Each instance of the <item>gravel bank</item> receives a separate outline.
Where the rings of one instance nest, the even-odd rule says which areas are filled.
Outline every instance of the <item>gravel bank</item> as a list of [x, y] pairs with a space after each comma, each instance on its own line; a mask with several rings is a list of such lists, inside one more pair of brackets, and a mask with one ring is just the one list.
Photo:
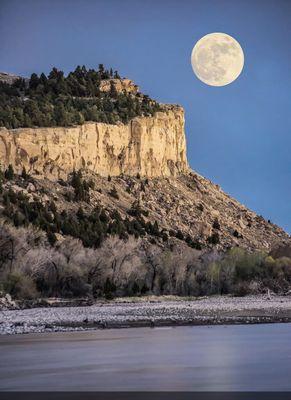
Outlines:
[[119, 302], [97, 303], [91, 306], [75, 307], [51, 307], [20, 310], [9, 310], [0, 312], [0, 334], [34, 333], [79, 330], [132, 327], [151, 326], [161, 326], [219, 324], [279, 322], [291, 322], [291, 296], [273, 296], [270, 300], [263, 296], [250, 296], [244, 297], [214, 296], [208, 298], [185, 300], [168, 300], [150, 301], [146, 299], [136, 302]]

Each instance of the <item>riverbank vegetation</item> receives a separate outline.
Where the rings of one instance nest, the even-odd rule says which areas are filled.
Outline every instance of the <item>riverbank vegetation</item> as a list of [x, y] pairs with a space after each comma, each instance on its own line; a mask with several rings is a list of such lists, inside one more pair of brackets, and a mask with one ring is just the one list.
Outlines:
[[289, 290], [291, 281], [291, 258], [282, 256], [275, 258], [270, 255], [258, 252], [250, 254], [239, 248], [234, 248], [219, 256], [215, 261], [209, 262], [195, 256], [193, 248], [185, 247], [182, 254], [178, 248], [170, 250], [147, 244], [142, 239], [131, 236], [124, 240], [115, 235], [108, 237], [98, 249], [84, 247], [80, 240], [69, 237], [52, 247], [45, 233], [32, 227], [24, 228], [16, 228], [7, 224], [0, 226], [0, 279], [1, 291], [21, 299], [32, 299], [40, 297], [78, 297], [83, 296], [93, 298], [104, 297], [108, 299], [118, 296], [160, 295], [199, 296], [215, 294], [227, 294], [244, 295], [254, 293], [262, 293], [269, 289], [277, 293], [284, 293]]

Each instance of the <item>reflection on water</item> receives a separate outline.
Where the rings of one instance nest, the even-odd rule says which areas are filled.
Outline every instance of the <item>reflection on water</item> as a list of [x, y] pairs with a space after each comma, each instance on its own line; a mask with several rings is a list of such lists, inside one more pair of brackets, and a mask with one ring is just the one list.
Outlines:
[[174, 390], [212, 390], [216, 391], [239, 390], [291, 390], [291, 324], [269, 324], [271, 325], [194, 327], [160, 328], [153, 329], [147, 328], [97, 331], [77, 333], [62, 333], [0, 337], [1, 362], [0, 367], [0, 388], [8, 390]]

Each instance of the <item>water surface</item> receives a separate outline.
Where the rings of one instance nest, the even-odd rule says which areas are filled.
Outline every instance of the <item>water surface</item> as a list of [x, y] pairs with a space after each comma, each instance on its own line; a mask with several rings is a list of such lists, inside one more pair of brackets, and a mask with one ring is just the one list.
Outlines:
[[6, 390], [170, 390], [183, 391], [198, 390], [227, 391], [266, 390], [291, 390], [291, 324], [264, 324], [260, 325], [212, 326], [163, 328], [144, 328], [65, 333], [36, 334], [7, 336], [0, 337], [0, 390]]

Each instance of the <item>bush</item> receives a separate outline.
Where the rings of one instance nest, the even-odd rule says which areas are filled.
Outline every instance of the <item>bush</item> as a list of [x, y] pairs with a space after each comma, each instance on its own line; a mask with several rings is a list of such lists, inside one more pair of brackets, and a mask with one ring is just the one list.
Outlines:
[[209, 244], [213, 244], [214, 245], [219, 244], [220, 240], [219, 234], [216, 232], [215, 232], [210, 236], [209, 236], [207, 240]]
[[220, 225], [218, 219], [216, 218], [213, 223], [213, 228], [217, 230], [220, 230]]
[[105, 283], [104, 290], [104, 295], [107, 300], [110, 300], [114, 298], [114, 294], [116, 290], [116, 285], [108, 278], [107, 278]]
[[236, 230], [233, 231], [233, 236], [237, 238], [242, 238], [243, 236]]
[[[46, 296], [67, 297], [71, 297], [92, 296], [92, 288], [87, 279], [87, 276], [82, 271], [78, 265], [75, 265], [73, 261], [68, 262], [64, 257], [62, 253], [54, 253], [54, 258], [53, 263], [48, 262], [45, 268], [39, 270], [36, 276], [36, 284], [39, 291]], [[86, 261], [84, 258], [83, 262], [85, 265]]]
[[47, 233], [47, 237], [49, 242], [52, 246], [56, 243], [57, 239], [56, 235], [52, 231], [48, 231]]
[[9, 273], [6, 277], [3, 282], [3, 287], [5, 292], [9, 293], [12, 297], [20, 299], [33, 299], [39, 296], [35, 283], [32, 278], [24, 274], [19, 271], [15, 272]]
[[68, 266], [62, 271], [58, 281], [57, 292], [61, 294], [61, 296], [66, 297], [74, 297], [87, 296], [91, 294], [91, 286], [86, 282], [86, 278], [82, 276], [79, 270], [75, 267], [73, 268]]
[[112, 186], [114, 187], [110, 190], [109, 195], [114, 198], [118, 200], [119, 198], [119, 196], [115, 186]]
[[130, 210], [128, 210], [128, 214], [132, 216], [137, 217], [139, 218], [143, 216], [143, 215], [147, 217], [149, 215], [148, 211], [142, 209], [142, 207], [140, 205], [139, 201], [134, 201], [131, 206]]
[[235, 281], [249, 281], [254, 278], [258, 279], [262, 276], [263, 272], [263, 256], [259, 253], [249, 254], [244, 252], [240, 258], [236, 262], [235, 266], [234, 277]]
[[176, 233], [176, 235], [175, 235], [177, 239], [184, 241], [182, 240], [184, 240], [184, 236], [182, 232], [180, 231], [182, 230], [178, 230]]
[[204, 207], [203, 204], [199, 203], [201, 204], [198, 204], [197, 209], [202, 212], [204, 211]]
[[238, 284], [234, 286], [234, 289], [233, 294], [238, 297], [242, 297], [247, 295], [251, 293], [251, 291], [250, 284], [247, 282], [239, 282]]

